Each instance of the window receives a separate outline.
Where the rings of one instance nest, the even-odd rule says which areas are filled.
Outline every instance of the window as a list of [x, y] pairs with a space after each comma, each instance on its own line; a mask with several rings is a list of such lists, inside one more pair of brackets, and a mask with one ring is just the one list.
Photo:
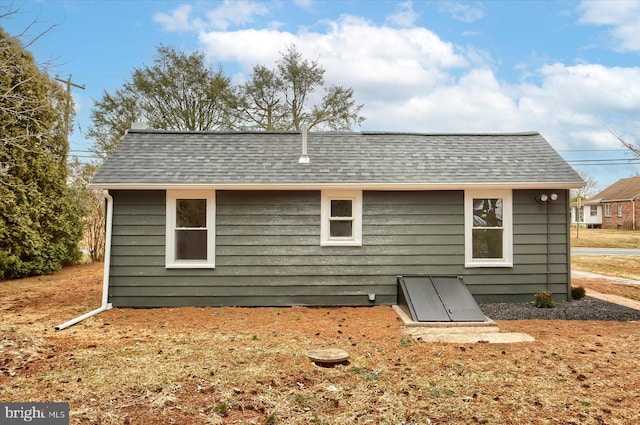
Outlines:
[[623, 217], [623, 205], [622, 203], [618, 203], [617, 206], [617, 216], [619, 217]]
[[611, 204], [605, 204], [605, 217], [611, 217]]
[[597, 217], [598, 215], [598, 209], [597, 205], [591, 205], [590, 208], [590, 216], [593, 217]]
[[362, 191], [322, 191], [321, 200], [321, 246], [362, 246]]
[[510, 190], [465, 191], [465, 267], [512, 267], [512, 194]]
[[172, 191], [167, 191], [166, 208], [166, 256], [165, 260], [167, 268], [213, 268], [215, 264], [214, 250], [215, 246], [215, 191]]

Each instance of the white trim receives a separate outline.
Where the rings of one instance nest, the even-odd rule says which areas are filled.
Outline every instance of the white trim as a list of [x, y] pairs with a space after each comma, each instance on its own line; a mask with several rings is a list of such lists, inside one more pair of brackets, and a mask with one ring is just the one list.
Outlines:
[[[215, 268], [215, 190], [166, 190], [166, 229], [165, 252], [165, 268]], [[206, 199], [206, 219], [207, 241], [207, 259], [203, 261], [197, 260], [175, 260], [175, 235], [176, 213], [176, 199]]]
[[[323, 190], [321, 193], [321, 225], [320, 246], [362, 246], [362, 191], [339, 191]], [[330, 236], [331, 206], [331, 200], [352, 200], [352, 229], [353, 235], [349, 238], [333, 238]]]
[[100, 189], [123, 190], [223, 190], [362, 190], [397, 191], [448, 190], [489, 189], [537, 189], [544, 187], [553, 190], [573, 189], [581, 187], [585, 184], [561, 182], [532, 182], [528, 183], [514, 182], [475, 183], [471, 182], [449, 183], [356, 183], [351, 183], [226, 183], [215, 184], [209, 183], [174, 184], [170, 183], [106, 183], [90, 184], [91, 188]]
[[[488, 190], [469, 190], [465, 191], [464, 209], [465, 231], [465, 268], [484, 267], [513, 267], [513, 231], [512, 208], [513, 196], [511, 190], [498, 189]], [[479, 198], [502, 198], [503, 218], [502, 226], [503, 232], [503, 257], [499, 259], [473, 259], [473, 234], [473, 199]]]

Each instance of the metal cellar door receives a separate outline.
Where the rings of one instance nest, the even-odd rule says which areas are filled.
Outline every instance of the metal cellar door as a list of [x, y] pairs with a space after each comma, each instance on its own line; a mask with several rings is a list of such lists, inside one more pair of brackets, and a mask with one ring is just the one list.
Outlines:
[[454, 276], [398, 276], [398, 305], [411, 315], [412, 319], [419, 322], [481, 322], [485, 320], [484, 315], [468, 290], [462, 278]]

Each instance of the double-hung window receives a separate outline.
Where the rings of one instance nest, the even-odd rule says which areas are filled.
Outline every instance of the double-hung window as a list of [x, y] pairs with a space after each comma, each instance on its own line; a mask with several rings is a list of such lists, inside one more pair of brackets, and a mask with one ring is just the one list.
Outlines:
[[362, 191], [322, 191], [321, 200], [321, 246], [362, 246]]
[[617, 217], [623, 217], [623, 205], [622, 203], [618, 203], [617, 206]]
[[465, 267], [513, 267], [512, 204], [512, 192], [508, 190], [474, 190], [465, 192]]
[[182, 191], [168, 190], [166, 197], [166, 268], [213, 268], [215, 264], [215, 191], [186, 190]]
[[604, 212], [605, 217], [611, 217], [611, 204], [607, 203], [606, 205], [605, 203], [605, 214]]

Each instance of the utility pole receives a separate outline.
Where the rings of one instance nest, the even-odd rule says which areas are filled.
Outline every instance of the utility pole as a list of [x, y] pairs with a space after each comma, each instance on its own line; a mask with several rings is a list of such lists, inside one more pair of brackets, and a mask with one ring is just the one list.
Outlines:
[[65, 148], [65, 163], [66, 161], [66, 157], [69, 150], [70, 119], [71, 105], [71, 90], [72, 86], [84, 90], [86, 86], [73, 83], [71, 73], [67, 80], [61, 80], [56, 74], [55, 80], [66, 84], [67, 88], [67, 95], [65, 104], [64, 115], [64, 120]]

